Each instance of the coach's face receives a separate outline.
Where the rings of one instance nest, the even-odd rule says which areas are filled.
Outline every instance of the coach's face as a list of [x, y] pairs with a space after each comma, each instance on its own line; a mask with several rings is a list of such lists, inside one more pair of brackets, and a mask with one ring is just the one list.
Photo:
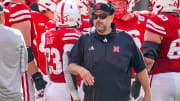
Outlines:
[[97, 12], [94, 12], [92, 16], [93, 18], [93, 22], [96, 29], [98, 33], [98, 34], [105, 35], [109, 34], [111, 31], [111, 25], [113, 18], [113, 16], [108, 14], [108, 13], [103, 12], [99, 11], [95, 11]]

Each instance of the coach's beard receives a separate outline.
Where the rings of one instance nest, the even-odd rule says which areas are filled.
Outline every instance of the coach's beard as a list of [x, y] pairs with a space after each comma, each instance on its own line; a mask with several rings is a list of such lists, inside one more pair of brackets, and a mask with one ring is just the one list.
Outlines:
[[106, 28], [106, 26], [102, 23], [99, 21], [97, 23], [96, 21], [95, 27], [98, 32], [103, 33], [105, 32]]

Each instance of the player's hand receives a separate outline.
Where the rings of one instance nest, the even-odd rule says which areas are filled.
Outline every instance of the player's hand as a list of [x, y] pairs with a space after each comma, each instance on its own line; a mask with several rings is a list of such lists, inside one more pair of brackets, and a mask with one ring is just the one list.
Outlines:
[[94, 78], [88, 70], [84, 68], [79, 68], [79, 73], [85, 84], [85, 85], [89, 86], [87, 85], [92, 86], [94, 83]]
[[37, 91], [41, 90], [45, 88], [47, 83], [43, 78], [41, 74], [38, 72], [34, 74], [33, 73], [32, 77], [34, 81], [36, 89], [37, 89]]

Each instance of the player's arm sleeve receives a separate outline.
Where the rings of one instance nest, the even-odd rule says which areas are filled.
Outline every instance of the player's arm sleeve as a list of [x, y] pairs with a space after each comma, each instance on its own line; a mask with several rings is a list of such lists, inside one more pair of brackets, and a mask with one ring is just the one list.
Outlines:
[[31, 16], [31, 12], [30, 10], [26, 5], [22, 4], [17, 4], [12, 8], [10, 9], [9, 18], [9, 23], [11, 27], [18, 29], [22, 32], [26, 45], [27, 46], [31, 46], [31, 24], [30, 20], [32, 19]]
[[154, 16], [150, 17], [149, 18], [147, 21], [146, 26], [146, 30], [150, 31], [151, 32], [155, 33], [159, 35], [166, 36], [167, 32], [166, 34], [166, 27], [168, 27], [168, 24], [166, 23], [168, 20], [168, 18], [164, 15], [159, 14], [159, 15]]
[[23, 4], [16, 4], [12, 9], [11, 7], [9, 18], [9, 22], [10, 26], [15, 23], [17, 23], [28, 20], [31, 20], [31, 12], [29, 8], [27, 8], [29, 7]]
[[131, 65], [134, 69], [136, 73], [138, 73], [145, 69], [146, 67], [146, 63], [144, 58], [141, 52], [137, 46], [136, 45], [133, 39], [131, 43], [132, 43], [132, 53], [133, 53], [131, 61]]
[[72, 77], [70, 72], [68, 72], [68, 55], [71, 50], [73, 46], [73, 44], [65, 44], [64, 47], [63, 62], [64, 73], [66, 82], [67, 82], [68, 88], [70, 91], [71, 95], [74, 100], [80, 100], [80, 98], [78, 92], [75, 87]]

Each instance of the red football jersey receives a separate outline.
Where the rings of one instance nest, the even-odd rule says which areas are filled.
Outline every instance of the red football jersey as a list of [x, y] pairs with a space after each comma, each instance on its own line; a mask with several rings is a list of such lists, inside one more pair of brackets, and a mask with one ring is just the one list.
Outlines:
[[80, 36], [80, 32], [77, 30], [73, 28], [62, 28], [62, 29], [54, 31], [47, 32], [45, 35], [45, 48], [48, 58], [48, 66], [51, 79], [54, 82], [66, 82], [65, 79], [64, 70], [66, 70], [67, 72], [68, 60], [67, 52], [72, 50], [70, 49], [72, 48], [74, 43], [78, 40]]
[[33, 19], [31, 17], [31, 10], [27, 5], [20, 3], [10, 3], [7, 7], [6, 5], [6, 9], [9, 10], [9, 15], [8, 16], [10, 17], [8, 17], [6, 25], [9, 26], [10, 26], [14, 23], [23, 22], [21, 21], [29, 20]]
[[46, 32], [51, 31], [55, 30], [54, 31], [57, 29], [56, 28], [56, 24], [55, 20], [49, 20], [46, 24], [45, 29], [46, 27]]
[[46, 31], [45, 27], [47, 23], [50, 19], [48, 17], [41, 13], [40, 12], [32, 11], [32, 16], [36, 31], [37, 32], [37, 36], [45, 32]]
[[32, 16], [35, 27], [37, 33], [36, 38], [36, 45], [38, 53], [39, 67], [39, 68], [41, 71], [42, 72], [45, 74], [46, 74], [46, 62], [44, 52], [45, 41], [42, 40], [46, 40], [45, 39], [42, 34], [45, 32], [46, 32], [46, 27], [45, 29], [46, 24], [50, 19], [41, 13], [39, 12], [32, 11]]
[[91, 27], [89, 23], [89, 19], [83, 18], [82, 20], [81, 18], [81, 23], [82, 23], [79, 29], [78, 30], [83, 34], [85, 34], [89, 32]]
[[113, 19], [113, 23], [115, 23], [117, 28], [118, 29], [127, 31], [134, 39], [136, 43], [139, 48], [142, 48], [142, 45], [144, 38], [145, 27], [147, 19], [147, 16], [143, 14], [135, 12], [135, 15], [134, 13], [133, 17], [126, 21], [120, 20], [122, 19], [115, 18]]
[[12, 24], [22, 22], [28, 20], [30, 20], [31, 24], [31, 45], [33, 53], [37, 61], [38, 61], [38, 57], [37, 59], [38, 56], [36, 47], [36, 43], [35, 38], [36, 40], [36, 34], [33, 21], [32, 19], [31, 10], [27, 5], [20, 3], [12, 3], [10, 4], [5, 8], [9, 11], [9, 12], [5, 14], [6, 16], [6, 20], [5, 22], [6, 26], [10, 26], [10, 28]]
[[174, 72], [180, 72], [180, 18], [178, 17], [173, 16], [165, 14], [160, 14], [155, 16], [154, 16], [149, 19], [148, 20], [146, 25], [147, 29], [148, 30], [155, 33], [160, 35], [164, 37], [163, 38], [158, 55], [156, 62], [155, 68], [153, 71], [153, 73], [157, 73]]

